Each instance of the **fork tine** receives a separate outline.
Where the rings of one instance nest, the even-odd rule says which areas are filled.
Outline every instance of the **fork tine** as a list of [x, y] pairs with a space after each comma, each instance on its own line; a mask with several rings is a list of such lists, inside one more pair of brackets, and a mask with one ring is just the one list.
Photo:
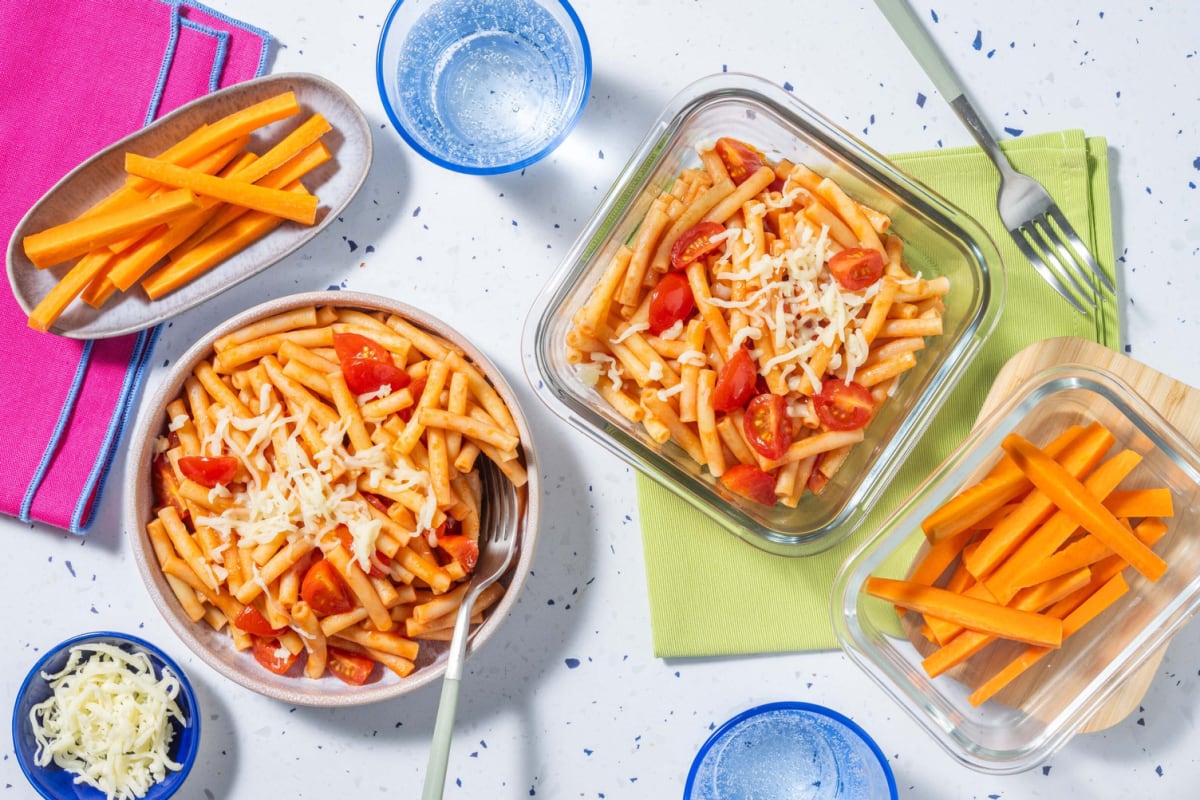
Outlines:
[[481, 474], [482, 488], [481, 495], [485, 506], [484, 513], [488, 515], [481, 521], [481, 536], [487, 541], [505, 542], [516, 533], [518, 512], [516, 502], [515, 491], [498, 467], [485, 459]]
[[1042, 259], [1026, 238], [1022, 228], [1010, 229], [1010, 234], [1018, 247], [1042, 278], [1050, 285], [1065, 299], [1082, 314], [1087, 314], [1086, 310], [1066, 288], [1056, 274]]
[[1062, 212], [1056, 205], [1052, 205], [1047, 211], [1047, 215], [1058, 227], [1069, 243], [1074, 256], [1078, 262], [1089, 268], [1090, 272], [1089, 278], [1092, 284], [1098, 279], [1109, 292], [1115, 294], [1115, 287], [1107, 275], [1099, 266], [1088, 249], [1071, 226]]
[[1084, 279], [1074, 261], [1070, 258], [1069, 251], [1059, 240], [1057, 233], [1045, 215], [1033, 217], [1023, 227], [1029, 231], [1029, 237], [1034, 244], [1038, 246], [1046, 263], [1061, 277], [1065, 277], [1071, 289], [1091, 307], [1095, 307], [1095, 294], [1099, 291], [1099, 287]]

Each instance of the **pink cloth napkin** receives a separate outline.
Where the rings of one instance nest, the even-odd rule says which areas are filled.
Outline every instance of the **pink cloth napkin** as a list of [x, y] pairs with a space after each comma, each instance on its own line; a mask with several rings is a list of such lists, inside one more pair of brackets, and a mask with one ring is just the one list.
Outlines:
[[[0, 195], [0, 242], [7, 243], [24, 213], [65, 174], [94, 153], [199, 95], [263, 74], [271, 40], [267, 33], [193, 2], [148, 0], [1, 0], [0, 9], [0, 173], [7, 183]], [[31, 331], [6, 282], [0, 289], [0, 450], [6, 463], [0, 473], [0, 512], [81, 533], [86, 530], [99, 503], [111, 464], [137, 397], [157, 330], [89, 343]]]

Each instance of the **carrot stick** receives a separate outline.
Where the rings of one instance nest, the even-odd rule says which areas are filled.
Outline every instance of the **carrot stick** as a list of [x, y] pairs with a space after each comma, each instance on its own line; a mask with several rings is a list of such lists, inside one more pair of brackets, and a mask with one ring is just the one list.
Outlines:
[[914, 582], [932, 586], [958, 556], [973, 534], [972, 530], [965, 530], [951, 537], [944, 538], [932, 544], [910, 573], [907, 579]]
[[[109, 271], [106, 280], [116, 288], [125, 291], [138, 281], [160, 260], [194, 233], [217, 213], [222, 204], [208, 197], [201, 199], [201, 208], [170, 223], [165, 229], [156, 232], [139, 244], [135, 251], [123, 255]], [[243, 153], [230, 166], [231, 175], [257, 160], [253, 153]]]
[[[1089, 534], [1055, 553], [1021, 575], [1020, 582], [1032, 585], [1055, 577], [1078, 568], [1093, 565], [1113, 555], [1112, 550], [1097, 538]], [[1165, 534], [1167, 527], [1161, 520], [1153, 517], [1142, 520], [1133, 530], [1135, 536], [1146, 546], [1151, 547]]]
[[1054, 460], [1028, 441], [1015, 434], [1009, 434], [1001, 444], [1034, 485], [1044, 492], [1081, 527], [1094, 535], [1129, 562], [1132, 567], [1151, 581], [1157, 581], [1166, 570], [1166, 562], [1143, 544], [1105, 508], [1101, 502]]
[[[152, 301], [156, 300], [173, 291], [261, 238], [284, 222], [280, 217], [256, 211], [244, 215], [233, 223], [203, 242], [178, 260], [171, 262], [143, 280], [140, 284]], [[303, 186], [296, 181], [288, 191], [304, 192]]]
[[[328, 148], [320, 141], [306, 147], [279, 168], [257, 181], [257, 185], [275, 189], [282, 188], [301, 178], [312, 170], [330, 160], [332, 155]], [[244, 206], [223, 205], [216, 215], [177, 248], [177, 253], [185, 253], [248, 211]]]
[[[1032, 534], [984, 581], [993, 598], [1006, 603], [1021, 584], [1027, 582], [1021, 580], [1021, 574], [1041, 563], [1057, 550], [1078, 529], [1077, 521], [1061, 508]], [[1124, 450], [1104, 462], [1086, 479], [1083, 485], [1087, 492], [1094, 497], [1104, 498], [1141, 462], [1141, 456], [1132, 450]]]
[[1002, 522], [1004, 518], [1016, 510], [1021, 502], [1015, 501], [1004, 505], [997, 509], [978, 521], [973, 527], [977, 530], [983, 531], [992, 529]]
[[1115, 517], [1122, 518], [1173, 517], [1173, 502], [1170, 490], [1164, 487], [1150, 488], [1112, 491], [1103, 503]]
[[[249, 136], [244, 136], [226, 143], [189, 166], [190, 169], [209, 174], [214, 174], [225, 168], [245, 147], [249, 142]], [[111, 243], [108, 248], [119, 255], [140, 241], [140, 234], [134, 234], [121, 240]], [[151, 196], [169, 191], [168, 187], [158, 187]], [[201, 204], [205, 206], [206, 198], [201, 200]]]
[[44, 332], [56, 321], [66, 308], [95, 276], [102, 273], [115, 256], [112, 252], [103, 247], [82, 257], [37, 305], [29, 315], [28, 324], [30, 328]]
[[[300, 107], [293, 92], [288, 91], [262, 101], [197, 129], [157, 158], [170, 164], [179, 165], [192, 163], [202, 156], [229, 141], [251, 133], [261, 127], [299, 112]], [[139, 176], [131, 176], [126, 179], [126, 185], [141, 192], [150, 192], [156, 181]]]
[[[1061, 620], [1063, 639], [1068, 638], [1098, 616], [1128, 591], [1128, 584], [1121, 575], [1117, 574], [1097, 590], [1081, 605]], [[967, 699], [974, 706], [980, 706], [1013, 680], [1051, 651], [1053, 647], [1035, 646], [1029, 648], [973, 692]]]
[[132, 153], [126, 153], [126, 170], [131, 174], [149, 178], [158, 182], [184, 189], [189, 189], [199, 194], [305, 224], [315, 224], [318, 199], [309, 193], [300, 194], [277, 189], [271, 189], [205, 174]]
[[959, 595], [945, 590], [904, 581], [873, 577], [866, 580], [866, 591], [874, 596], [919, 612], [955, 622], [969, 629], [977, 630], [1021, 642], [1051, 647], [1060, 646], [1062, 638], [1062, 621], [1038, 614]]
[[[961, 559], [942, 588], [953, 593], [990, 601], [991, 599], [981, 587], [977, 585], [974, 578], [967, 569], [965, 564]], [[931, 639], [940, 645], [945, 645], [962, 632], [963, 626], [951, 621], [930, 615], [925, 615], [924, 625], [928, 630]]]
[[[1014, 597], [1011, 607], [1026, 611], [1039, 612], [1077, 591], [1089, 585], [1092, 573], [1086, 568], [1082, 568], [1021, 591]], [[973, 630], [965, 630], [924, 659], [922, 664], [929, 677], [937, 677], [974, 655], [999, 637]]]
[[[1007, 516], [981, 540], [978, 547], [966, 562], [968, 568], [978, 581], [985, 579], [1001, 561], [1012, 553], [1032, 532], [1046, 521], [1056, 510], [1054, 503], [1044, 492], [1034, 489], [1023, 499], [1015, 510]], [[1092, 424], [1071, 442], [1055, 459], [1069, 475], [1077, 479], [1093, 470], [1116, 440], [1113, 434], [1099, 424]]]
[[122, 238], [135, 231], [147, 229], [199, 208], [199, 203], [194, 193], [186, 189], [179, 189], [159, 196], [148, 198], [125, 207], [68, 222], [25, 237], [23, 243], [26, 254], [33, 263], [43, 267], [51, 266], [82, 255]]
[[[952, 535], [970, 527], [1002, 506], [1019, 498], [1031, 488], [1031, 484], [1007, 455], [993, 468], [983, 480], [962, 491], [926, 518], [920, 525], [930, 542]], [[1079, 426], [1074, 426], [1061, 433], [1045, 450], [1054, 457], [1059, 453], [1083, 431]]]
[[319, 140], [321, 136], [333, 129], [325, 117], [319, 113], [315, 113], [251, 164], [234, 173], [233, 179], [249, 183], [255, 183], [283, 165]]

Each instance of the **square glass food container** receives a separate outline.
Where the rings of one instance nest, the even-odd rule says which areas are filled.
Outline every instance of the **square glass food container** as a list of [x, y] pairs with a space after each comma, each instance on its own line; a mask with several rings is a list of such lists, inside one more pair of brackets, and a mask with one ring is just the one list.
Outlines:
[[[682, 91], [658, 118], [538, 299], [529, 316], [523, 338], [523, 364], [536, 393], [555, 412], [632, 465], [675, 492], [713, 520], [756, 547], [780, 555], [801, 556], [823, 551], [850, 535], [873, 506], [979, 350], [1000, 315], [1004, 293], [1003, 269], [997, 248], [978, 223], [782, 89], [758, 77], [728, 73], [703, 78]], [[951, 280], [942, 336], [929, 338], [916, 366], [901, 378], [890, 400], [869, 424], [865, 437], [821, 495], [806, 494], [796, 508], [762, 506], [733, 495], [673, 443], [661, 445], [610, 407], [596, 390], [584, 382], [568, 359], [566, 340], [572, 321], [621, 243], [631, 243], [652, 200], [671, 184], [682, 169], [701, 167], [696, 147], [723, 136], [738, 137], [763, 151], [772, 160], [787, 157], [837, 181], [850, 196], [891, 216], [891, 230], [903, 239], [909, 268], [927, 278], [945, 274]]]
[[[1110, 716], [1114, 708], [1107, 707], [1127, 679], [1166, 644], [1200, 606], [1200, 544], [1192, 534], [1200, 502], [1200, 453], [1130, 387], [1109, 373], [1079, 365], [1061, 365], [1033, 375], [1007, 401], [979, 423], [974, 431], [845, 563], [833, 586], [832, 614], [835, 631], [843, 650], [960, 762], [980, 771], [1002, 774], [1024, 771], [1044, 762], [1101, 711]], [[921, 665], [924, 654], [910, 640], [893, 607], [866, 595], [862, 586], [869, 575], [905, 579], [926, 541], [919, 522], [965, 486], [976, 482], [1004, 455], [999, 444], [1012, 431], [1042, 447], [1074, 423], [1085, 426], [1097, 420], [1116, 436], [1110, 455], [1129, 447], [1144, 457], [1118, 488], [1168, 487], [1173, 495], [1174, 516], [1163, 520], [1168, 530], [1153, 548], [1169, 565], [1159, 581], [1152, 583], [1128, 567], [1123, 573], [1131, 588], [1124, 596], [988, 702], [974, 708], [966, 698], [978, 685], [1025, 647], [996, 641], [957, 670], [930, 680]]]

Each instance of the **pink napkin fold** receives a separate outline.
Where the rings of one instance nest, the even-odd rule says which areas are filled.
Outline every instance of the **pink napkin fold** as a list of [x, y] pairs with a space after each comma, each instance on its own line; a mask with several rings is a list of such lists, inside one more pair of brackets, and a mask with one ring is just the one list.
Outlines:
[[[264, 74], [270, 43], [270, 34], [196, 3], [179, 0], [61, 0], [48, 6], [44, 0], [1, 0], [0, 11], [0, 133], [0, 171], [7, 183], [0, 195], [0, 242], [7, 243], [24, 213], [67, 172], [99, 150], [184, 103], [213, 90]], [[83, 533], [91, 523], [125, 427], [133, 409], [158, 330], [89, 343], [31, 331], [6, 282], [0, 289], [0, 450], [6, 463], [0, 473], [0, 513]]]

